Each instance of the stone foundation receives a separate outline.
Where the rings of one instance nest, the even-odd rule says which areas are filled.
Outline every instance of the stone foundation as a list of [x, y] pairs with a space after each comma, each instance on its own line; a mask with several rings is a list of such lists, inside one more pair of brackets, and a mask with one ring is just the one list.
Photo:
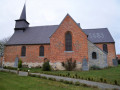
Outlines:
[[[53, 70], [64, 70], [66, 69], [62, 66], [61, 62], [51, 63], [50, 61], [50, 64]], [[32, 63], [33, 62], [27, 63], [26, 62], [22, 63], [23, 66], [34, 67], [42, 67], [43, 63], [44, 62], [40, 63], [36, 63], [38, 62]], [[10, 66], [8, 67], [14, 67], [14, 62], [4, 62], [4, 66], [8, 66], [6, 67]], [[81, 62], [77, 62], [75, 70], [81, 70], [82, 64]]]

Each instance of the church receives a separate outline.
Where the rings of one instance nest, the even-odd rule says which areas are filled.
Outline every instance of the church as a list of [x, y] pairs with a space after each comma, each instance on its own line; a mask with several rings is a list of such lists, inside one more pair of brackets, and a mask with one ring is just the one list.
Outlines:
[[20, 18], [21, 19], [16, 20], [15, 28], [14, 29], [14, 33], [10, 39], [6, 44], [4, 55], [4, 65], [14, 67], [15, 63], [15, 60], [18, 56], [22, 61], [22, 65], [25, 65], [29, 67], [37, 67], [42, 66], [43, 62], [47, 58], [50, 62], [51, 67], [58, 70], [65, 70], [62, 66], [61, 62], [65, 61], [70, 58], [71, 58], [76, 61], [77, 67], [75, 68], [79, 70], [84, 66], [83, 63], [85, 63], [90, 67], [95, 65], [101, 68], [104, 68], [109, 66], [113, 66], [113, 60], [116, 59], [115, 42], [108, 29], [106, 28], [86, 29], [81, 28], [80, 23], [75, 22], [75, 20], [68, 14], [67, 14], [59, 25], [34, 26], [30, 28], [29, 23], [26, 19], [26, 5], [24, 5]]

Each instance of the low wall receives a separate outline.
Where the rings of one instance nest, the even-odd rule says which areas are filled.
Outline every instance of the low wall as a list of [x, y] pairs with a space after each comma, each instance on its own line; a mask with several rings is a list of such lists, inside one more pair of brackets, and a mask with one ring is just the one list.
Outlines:
[[[61, 62], [52, 63], [50, 62], [51, 67], [55, 70], [64, 70], [66, 69], [62, 66]], [[34, 67], [42, 67], [43, 63], [44, 62], [40, 63], [36, 63], [38, 62], [33, 63], [31, 62], [27, 63], [26, 62], [22, 63], [23, 66]], [[82, 66], [82, 63], [81, 62], [77, 62], [76, 65], [75, 71], [76, 70], [81, 70]], [[4, 66], [14, 67], [14, 62], [4, 62]]]

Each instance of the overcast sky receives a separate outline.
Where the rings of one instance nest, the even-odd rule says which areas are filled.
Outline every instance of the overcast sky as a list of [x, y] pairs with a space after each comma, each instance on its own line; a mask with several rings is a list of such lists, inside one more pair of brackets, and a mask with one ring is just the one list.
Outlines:
[[[59, 24], [63, 19], [68, 12], [78, 24], [79, 22], [80, 24], [83, 29], [88, 28], [108, 28], [114, 39], [116, 43], [116, 52], [120, 54], [120, 0], [27, 0], [26, 4], [27, 14], [27, 20], [30, 24], [30, 26], [50, 25]], [[25, 2], [25, 0], [0, 0], [0, 40], [6, 37], [10, 36], [14, 33], [15, 21], [13, 20], [19, 19], [19, 18]]]

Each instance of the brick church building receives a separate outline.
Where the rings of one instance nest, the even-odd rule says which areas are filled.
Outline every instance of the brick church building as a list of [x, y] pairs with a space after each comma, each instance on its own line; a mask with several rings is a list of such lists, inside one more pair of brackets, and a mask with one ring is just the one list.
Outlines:
[[71, 58], [77, 62], [77, 66], [76, 69], [81, 69], [83, 64], [83, 62], [84, 58], [87, 62], [89, 68], [90, 67], [94, 65], [98, 66], [102, 68], [109, 66], [112, 66], [113, 64], [112, 60], [116, 58], [115, 43], [112, 36], [111, 35], [107, 28], [89, 29], [83, 29], [81, 28], [79, 23], [76, 23], [72, 17], [68, 14], [65, 17], [59, 25], [51, 25], [41, 26], [29, 27], [29, 24], [26, 19], [26, 8], [25, 4], [21, 14], [20, 19], [16, 20], [16, 24], [15, 26], [14, 33], [8, 42], [7, 42], [4, 55], [4, 65], [7, 66], [14, 66], [16, 57], [17, 57], [21, 59], [23, 63], [21, 64], [26, 65], [33, 67], [42, 66], [43, 63], [45, 58], [49, 59], [52, 67], [60, 70], [64, 69], [61, 64], [62, 61], [66, 61], [67, 58]]

